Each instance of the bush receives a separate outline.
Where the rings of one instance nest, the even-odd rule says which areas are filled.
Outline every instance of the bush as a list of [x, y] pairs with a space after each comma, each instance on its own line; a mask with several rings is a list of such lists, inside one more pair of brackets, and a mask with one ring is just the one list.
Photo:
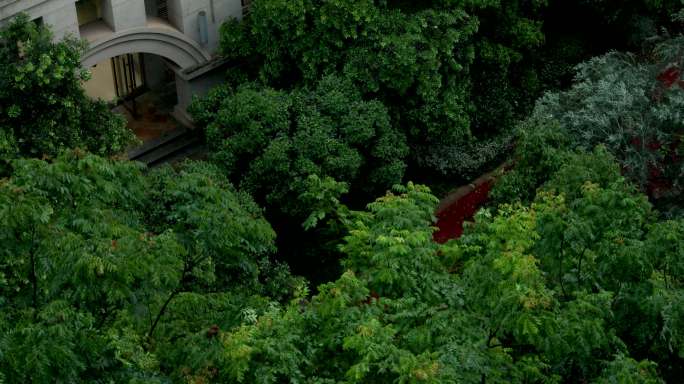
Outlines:
[[28, 20], [27, 16], [21, 15], [0, 30], [0, 151], [9, 156], [26, 156], [30, 157], [55, 156], [62, 150], [78, 147], [100, 155], [109, 155], [121, 153], [134, 141], [133, 133], [128, 129], [124, 118], [111, 112], [103, 102], [89, 100], [80, 87], [90, 74], [80, 66], [80, 58], [84, 47], [80, 41], [68, 39], [55, 43], [49, 30]]
[[532, 117], [521, 127], [517, 152], [518, 166], [495, 190], [495, 195], [520, 195], [528, 199], [532, 190], [541, 184], [549, 173], [559, 162], [558, 151], [591, 151], [598, 145], [604, 146], [617, 160], [623, 173], [654, 199], [675, 199], [681, 195], [684, 178], [684, 146], [681, 138], [684, 133], [684, 82], [680, 68], [684, 65], [681, 48], [684, 44], [684, 38], [677, 37], [666, 40], [653, 49], [651, 54], [643, 58], [628, 54], [612, 53], [592, 59], [578, 66], [575, 84], [567, 91], [549, 93], [539, 100]]
[[[419, 149], [438, 146], [448, 152], [456, 152], [482, 138], [489, 142], [501, 132], [506, 132], [529, 107], [539, 91], [532, 71], [517, 70], [528, 52], [542, 43], [541, 23], [533, 18], [546, 1], [480, 1], [458, 2], [446, 0], [423, 2], [356, 0], [317, 1], [253, 0], [250, 16], [241, 25], [231, 21], [223, 28], [222, 52], [230, 58], [257, 58], [258, 79], [271, 87], [286, 88], [304, 85], [313, 86], [325, 76], [333, 73], [350, 79], [363, 98], [382, 101], [388, 109], [394, 126], [406, 136], [411, 150], [411, 166], [417, 166], [416, 173], [431, 172], [429, 166], [435, 163], [429, 152]], [[462, 178], [474, 168], [481, 170], [493, 158], [503, 154], [502, 146], [482, 144], [494, 153], [482, 157], [472, 156], [464, 162], [456, 156], [446, 156], [439, 161], [448, 172]]]
[[233, 92], [224, 88], [213, 91], [208, 98], [193, 105], [192, 110], [198, 121], [206, 125], [207, 139], [212, 151], [212, 159], [226, 170], [231, 180], [273, 209], [303, 219], [310, 212], [300, 197], [306, 190], [306, 181], [309, 175], [329, 176], [352, 185], [352, 193], [368, 194], [381, 192], [402, 179], [408, 150], [403, 136], [392, 128], [387, 111], [381, 103], [374, 101], [363, 101], [358, 92], [348, 81], [334, 77], [326, 77], [313, 89], [305, 89], [288, 92], [248, 85], [242, 86]]

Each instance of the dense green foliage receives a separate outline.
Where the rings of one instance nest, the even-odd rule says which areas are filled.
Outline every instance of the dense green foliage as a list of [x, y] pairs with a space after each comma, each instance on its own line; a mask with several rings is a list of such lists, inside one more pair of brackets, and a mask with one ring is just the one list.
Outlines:
[[24, 156], [36, 157], [57, 155], [61, 150], [78, 147], [102, 155], [119, 154], [133, 141], [132, 132], [127, 129], [123, 117], [113, 114], [103, 102], [89, 100], [80, 86], [90, 74], [80, 66], [81, 53], [84, 47], [80, 41], [68, 39], [53, 43], [51, 32], [45, 27], [35, 24], [22, 14], [0, 30], [0, 157]]
[[590, 150], [600, 143], [616, 157], [626, 175], [654, 199], [675, 201], [681, 198], [684, 173], [684, 143], [681, 138], [684, 133], [684, 81], [681, 70], [684, 62], [682, 37], [675, 37], [658, 44], [644, 59], [633, 55], [613, 53], [594, 58], [578, 66], [575, 84], [568, 91], [549, 93], [539, 100], [532, 116], [520, 126], [515, 170], [505, 177], [495, 193], [500, 202], [516, 197], [529, 201], [537, 187], [548, 178], [549, 174], [564, 162], [564, 153], [570, 149]]
[[[680, 0], [606, 1], [388, 0], [255, 0], [251, 15], [244, 23], [228, 22], [222, 29], [222, 53], [252, 63], [231, 71], [228, 82], [194, 104], [191, 111], [206, 133], [210, 159], [146, 171], [140, 164], [99, 157], [121, 151], [131, 136], [102, 104], [88, 101], [78, 86], [85, 76], [78, 63], [80, 44], [72, 40], [53, 43], [47, 30], [20, 18], [0, 33], [0, 213], [0, 383], [307, 383], [311, 384], [462, 383], [679, 383], [684, 375], [684, 227], [682, 197], [684, 114], [684, 39], [665, 33], [646, 41], [658, 26], [678, 23]], [[407, 174], [438, 182], [474, 176], [505, 154], [515, 140], [514, 162], [494, 187], [492, 206], [479, 212], [460, 238], [440, 245], [433, 240], [437, 199], [426, 186], [402, 182]], [[605, 23], [605, 32], [596, 45], [641, 48], [633, 54], [604, 53], [576, 67], [575, 83], [561, 91], [572, 63], [591, 52], [585, 32], [540, 23], [559, 19], [588, 11], [587, 31]], [[309, 273], [308, 280], [293, 276], [284, 260]], [[531, 107], [541, 89], [551, 90]]]
[[269, 301], [281, 296], [285, 297], [293, 286], [286, 269], [269, 264], [267, 257], [273, 250], [274, 232], [248, 197], [234, 191], [212, 166], [192, 164], [177, 172], [166, 168], [145, 178], [135, 163], [115, 162], [75, 152], [65, 154], [51, 163], [38, 160], [14, 160], [12, 177], [0, 182], [0, 238], [4, 244], [0, 266], [0, 377], [7, 383], [87, 382], [106, 379], [118, 382], [155, 382], [165, 377], [183, 378], [187, 369], [211, 350], [211, 327], [227, 329], [240, 323], [243, 306], [266, 307]]
[[[224, 23], [221, 33], [221, 51], [228, 59], [250, 63], [230, 71], [230, 81], [235, 88], [250, 78], [269, 88], [286, 89], [305, 87], [316, 88], [319, 81], [332, 74], [350, 81], [364, 99], [382, 102], [388, 110], [393, 129], [406, 137], [410, 150], [406, 162], [409, 177], [433, 183], [447, 178], [450, 182], [470, 180], [503, 159], [510, 147], [516, 121], [525, 117], [542, 91], [565, 86], [572, 75], [574, 65], [608, 49], [639, 47], [645, 38], [655, 36], [660, 26], [673, 27], [672, 16], [681, 5], [679, 1], [636, 1], [629, 4], [609, 1], [549, 2], [543, 0], [527, 1], [457, 1], [439, 0], [420, 2], [393, 0], [334, 0], [262, 1], [254, 0], [247, 20]], [[218, 113], [206, 104], [194, 110], [197, 117]], [[584, 20], [581, 28], [575, 21], [578, 17]]]
[[656, 221], [648, 200], [623, 179], [613, 158], [603, 149], [591, 154], [574, 153], [550, 178], [530, 205], [503, 205], [496, 214], [483, 210], [462, 239], [442, 245], [432, 242], [432, 214], [436, 201], [427, 188], [411, 184], [397, 188], [359, 212], [334, 203], [335, 215], [349, 230], [340, 247], [346, 272], [309, 298], [306, 286], [289, 277], [285, 269], [271, 266], [262, 258], [272, 250], [273, 233], [249, 198], [234, 191], [215, 167], [194, 162], [175, 172], [168, 167], [145, 178], [135, 164], [115, 163], [79, 153], [66, 154], [52, 163], [36, 160], [15, 160], [13, 175], [0, 186], [3, 250], [0, 368], [5, 382], [67, 382], [111, 380], [127, 382], [307, 382], [312, 383], [479, 382], [660, 382], [681, 377], [684, 358], [684, 256], [684, 221]]
[[343, 264], [347, 271], [336, 281], [319, 287], [319, 293], [310, 299], [298, 298], [287, 307], [269, 310], [256, 319], [220, 336], [229, 354], [217, 362], [217, 382], [308, 382], [312, 383], [481, 382], [660, 382], [660, 377], [679, 378], [684, 357], [681, 334], [684, 285], [681, 277], [683, 240], [681, 221], [655, 222], [649, 202], [620, 177], [618, 168], [605, 150], [590, 154], [576, 154], [556, 173], [530, 206], [503, 206], [496, 215], [483, 211], [463, 239], [440, 246], [432, 241], [432, 214], [436, 200], [422, 187], [410, 185], [371, 203], [366, 212], [341, 211], [350, 230], [341, 247], [345, 256]]
[[[479, 169], [501, 155], [506, 147], [485, 145], [458, 155], [479, 139], [491, 140], [512, 125], [514, 119], [526, 110], [536, 96], [534, 72], [516, 67], [530, 50], [542, 43], [541, 23], [533, 18], [546, 1], [470, 1], [466, 2], [446, 1], [421, 2], [358, 0], [304, 0], [296, 1], [254, 1], [249, 20], [224, 24], [222, 32], [222, 51], [229, 59], [256, 59], [257, 77], [265, 84], [278, 87], [312, 86], [331, 72], [348, 78], [366, 99], [376, 99], [384, 103], [390, 112], [393, 127], [407, 136], [411, 151], [411, 163], [422, 171], [464, 177], [473, 167]], [[435, 146], [452, 155], [437, 159], [432, 154]]]
[[[247, 20], [225, 22], [221, 32], [221, 51], [226, 58], [250, 63], [230, 70], [229, 82], [233, 88], [241, 88], [249, 77], [266, 87], [264, 93], [274, 89], [316, 89], [321, 80], [332, 74], [355, 87], [362, 99], [383, 103], [387, 109], [393, 131], [406, 137], [410, 151], [405, 160], [408, 178], [439, 184], [445, 178], [451, 183], [473, 179], [502, 160], [510, 148], [517, 119], [524, 118], [544, 89], [556, 89], [566, 84], [575, 64], [593, 54], [612, 48], [639, 47], [645, 38], [654, 36], [661, 26], [674, 27], [672, 17], [681, 6], [681, 1], [635, 1], [628, 5], [607, 1], [557, 2], [535, 1], [457, 1], [437, 0], [418, 3], [398, 0], [274, 1], [255, 0]], [[197, 104], [193, 110], [202, 127], [222, 119], [217, 97], [233, 98], [233, 92], [214, 93], [212, 102]], [[638, 60], [643, 72], [663, 70], [662, 65], [673, 64], [662, 58]], [[639, 93], [650, 75], [636, 71], [628, 92]], [[280, 166], [265, 164], [257, 152], [244, 158], [269, 168]], [[275, 179], [261, 183], [268, 191], [281, 189]], [[596, 59], [583, 69], [586, 82], [592, 67], [603, 65]], [[301, 177], [297, 169], [280, 169], [294, 179]], [[312, 159], [318, 176], [323, 177], [321, 160]], [[355, 190], [363, 188], [345, 175], [340, 175]], [[572, 15], [585, 19], [585, 28], [579, 28]], [[595, 90], [587, 89], [575, 96], [579, 101]], [[648, 102], [632, 108], [635, 113], [642, 113]], [[249, 136], [248, 131], [238, 127], [239, 136]], [[622, 69], [613, 68], [617, 73], [631, 64], [623, 60]], [[619, 55], [613, 55], [613, 65], [618, 67]], [[628, 81], [613, 73], [617, 83]], [[606, 97], [616, 89], [603, 89]], [[266, 116], [254, 116], [256, 120], [270, 119]], [[374, 162], [362, 153], [365, 163]]]
[[353, 193], [364, 192], [366, 197], [381, 193], [387, 188], [402, 180], [408, 150], [403, 135], [392, 128], [387, 111], [381, 103], [363, 101], [355, 88], [348, 82], [335, 77], [326, 77], [313, 90], [305, 89], [289, 93], [247, 85], [232, 91], [228, 88], [218, 88], [204, 100], [193, 106], [198, 123], [206, 125], [206, 133], [213, 160], [224, 168], [231, 179], [273, 209], [295, 217], [305, 218], [309, 212], [299, 197], [306, 191], [308, 175], [330, 176], [354, 186]]

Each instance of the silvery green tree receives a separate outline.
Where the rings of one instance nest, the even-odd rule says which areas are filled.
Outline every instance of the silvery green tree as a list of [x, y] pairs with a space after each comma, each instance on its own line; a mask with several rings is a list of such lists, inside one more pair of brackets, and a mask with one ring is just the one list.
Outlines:
[[517, 165], [515, 170], [505, 177], [496, 194], [529, 198], [534, 195], [534, 189], [543, 183], [551, 172], [564, 163], [563, 152], [570, 150], [592, 151], [596, 145], [602, 145], [615, 156], [626, 176], [657, 202], [658, 206], [675, 212], [682, 212], [677, 202], [681, 197], [684, 179], [684, 143], [681, 136], [684, 131], [684, 80], [681, 69], [684, 65], [684, 38], [679, 36], [663, 39], [649, 49], [645, 55], [639, 55], [614, 52], [594, 58], [578, 66], [574, 84], [568, 90], [549, 93], [540, 99], [532, 115], [519, 126], [518, 143], [515, 156]]

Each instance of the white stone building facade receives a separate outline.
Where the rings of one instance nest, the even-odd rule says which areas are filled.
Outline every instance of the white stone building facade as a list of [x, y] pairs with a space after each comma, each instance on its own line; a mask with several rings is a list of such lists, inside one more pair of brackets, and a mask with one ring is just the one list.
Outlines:
[[176, 110], [178, 117], [187, 118], [185, 111], [193, 95], [205, 93], [222, 76], [221, 60], [215, 56], [219, 41], [219, 26], [228, 19], [242, 17], [246, 0], [0, 0], [0, 25], [6, 23], [19, 13], [26, 13], [34, 21], [50, 26], [57, 40], [69, 35], [88, 41], [88, 49], [81, 60], [84, 68], [91, 68], [100, 83], [112, 81], [114, 86], [109, 89], [100, 85], [87, 87], [86, 91], [104, 99], [130, 92], [141, 83], [153, 85], [163, 71], [171, 71], [175, 76], [178, 103]]

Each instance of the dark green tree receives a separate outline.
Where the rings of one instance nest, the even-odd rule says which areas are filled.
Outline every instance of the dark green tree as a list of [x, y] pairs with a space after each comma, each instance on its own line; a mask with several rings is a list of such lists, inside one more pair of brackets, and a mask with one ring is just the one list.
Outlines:
[[[543, 42], [540, 22], [535, 19], [545, 1], [506, 2], [494, 1], [451, 1], [447, 0], [418, 2], [374, 0], [294, 1], [253, 1], [251, 13], [246, 22], [228, 22], [222, 29], [222, 53], [230, 58], [241, 60], [249, 58], [256, 62], [257, 77], [266, 84], [279, 88], [314, 84], [327, 74], [337, 74], [349, 78], [365, 98], [381, 100], [389, 109], [393, 125], [406, 135], [411, 149], [411, 165], [419, 167], [418, 175], [429, 173], [442, 176], [469, 177], [474, 168], [478, 170], [500, 157], [506, 148], [499, 138], [532, 103], [539, 91], [531, 71], [521, 70], [525, 55]], [[476, 145], [481, 138], [491, 145]]]
[[80, 59], [85, 46], [71, 37], [55, 43], [49, 28], [32, 23], [26, 15], [20, 15], [0, 30], [0, 153], [3, 158], [19, 156], [31, 157], [56, 156], [61, 150], [78, 147], [100, 155], [111, 155], [123, 152], [134, 139], [133, 133], [127, 129], [124, 117], [113, 114], [105, 103], [88, 99], [81, 87], [90, 74], [81, 67]]
[[77, 152], [67, 152], [50, 163], [36, 159], [13, 160], [11, 178], [0, 181], [0, 238], [4, 244], [0, 259], [0, 377], [7, 383], [91, 382], [96, 381], [134, 382], [167, 382], [171, 378], [181, 382], [189, 366], [194, 366], [208, 353], [220, 353], [220, 346], [212, 341], [211, 333], [240, 324], [244, 307], [267, 308], [269, 300], [288, 297], [297, 287], [285, 269], [268, 262], [268, 256], [273, 250], [274, 233], [250, 198], [235, 191], [210, 165], [188, 164], [179, 171], [166, 169], [145, 177], [137, 163], [115, 162]]
[[212, 151], [211, 158], [226, 170], [230, 179], [272, 210], [303, 221], [310, 212], [300, 197], [307, 189], [307, 179], [311, 174], [324, 178], [328, 176], [351, 185], [351, 193], [367, 197], [381, 192], [402, 180], [408, 149], [404, 136], [392, 127], [386, 108], [378, 101], [364, 101], [349, 81], [335, 77], [326, 77], [314, 88], [288, 92], [248, 85], [242, 86], [234, 91], [224, 88], [215, 89], [209, 97], [195, 104], [192, 109], [199, 123], [206, 126], [207, 140]]

